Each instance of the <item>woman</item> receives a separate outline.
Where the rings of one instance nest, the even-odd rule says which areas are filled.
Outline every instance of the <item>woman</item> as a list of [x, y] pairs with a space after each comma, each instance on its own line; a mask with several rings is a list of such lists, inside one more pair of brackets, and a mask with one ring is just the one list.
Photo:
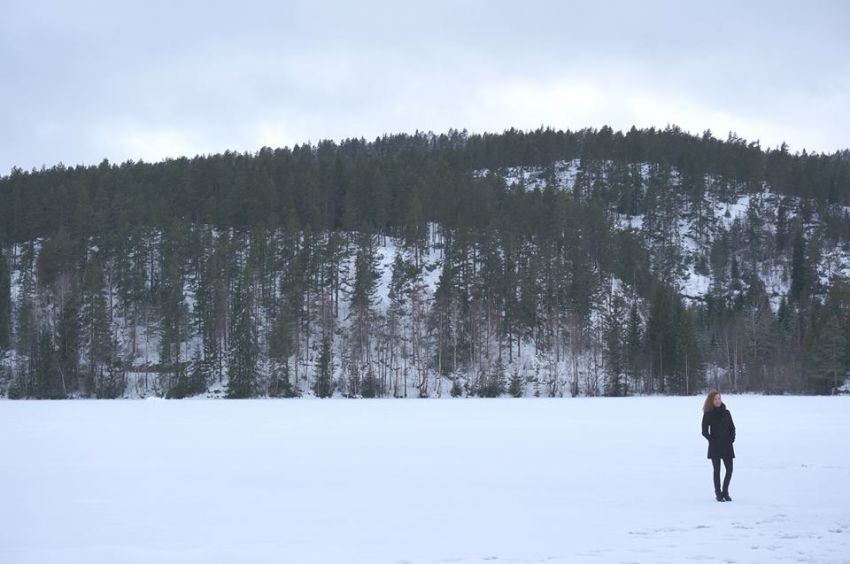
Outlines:
[[[712, 459], [713, 469], [713, 476], [716, 500], [720, 502], [732, 501], [728, 491], [733, 469], [733, 460], [735, 456], [733, 446], [735, 439], [735, 428], [730, 411], [726, 407], [718, 391], [712, 390], [708, 394], [703, 407], [704, 414], [702, 420], [702, 435], [709, 441], [708, 450], [708, 458]], [[722, 490], [720, 486], [720, 463], [721, 459], [725, 467], [725, 473]]]

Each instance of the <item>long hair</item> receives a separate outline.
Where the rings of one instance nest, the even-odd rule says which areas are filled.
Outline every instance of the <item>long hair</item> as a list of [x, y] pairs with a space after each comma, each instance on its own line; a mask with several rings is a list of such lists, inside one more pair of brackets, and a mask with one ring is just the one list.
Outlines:
[[711, 390], [708, 394], [704, 403], [703, 409], [704, 413], [710, 411], [714, 407], [713, 402], [715, 397], [719, 392], [716, 390]]

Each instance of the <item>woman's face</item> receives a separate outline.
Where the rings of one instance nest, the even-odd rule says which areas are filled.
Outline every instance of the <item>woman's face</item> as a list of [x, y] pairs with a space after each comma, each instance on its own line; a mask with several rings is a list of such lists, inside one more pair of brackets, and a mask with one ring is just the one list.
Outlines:
[[719, 394], [714, 395], [713, 404], [716, 407], [720, 407], [722, 402], [721, 395]]

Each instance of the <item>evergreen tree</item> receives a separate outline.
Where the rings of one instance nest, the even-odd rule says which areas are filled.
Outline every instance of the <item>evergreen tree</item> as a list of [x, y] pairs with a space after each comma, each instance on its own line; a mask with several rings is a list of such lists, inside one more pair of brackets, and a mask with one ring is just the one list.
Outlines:
[[666, 392], [666, 385], [673, 370], [673, 353], [675, 349], [675, 342], [676, 318], [671, 295], [661, 286], [656, 286], [651, 298], [645, 336], [649, 356], [651, 364], [650, 375], [651, 379], [647, 391], [652, 392]]
[[321, 348], [318, 360], [318, 373], [313, 390], [316, 396], [323, 398], [330, 397], [333, 393], [333, 368], [331, 352], [332, 348], [331, 338], [327, 335], [323, 335], [321, 342]]
[[[456, 356], [456, 348], [457, 339], [455, 335], [456, 329], [454, 325], [457, 309], [458, 294], [456, 280], [456, 267], [454, 263], [454, 249], [451, 243], [447, 241], [441, 273], [435, 290], [431, 316], [431, 327], [436, 339], [434, 363], [438, 372], [443, 375], [450, 374], [457, 369]], [[454, 393], [454, 383], [452, 389]]]
[[806, 242], [802, 227], [796, 231], [793, 243], [791, 270], [791, 283], [789, 295], [793, 299], [798, 301], [803, 300], [810, 284], [809, 268], [806, 258]]
[[203, 393], [207, 388], [207, 378], [210, 371], [208, 364], [203, 357], [198, 354], [192, 360], [187, 367], [181, 364], [178, 368], [174, 383], [167, 393], [167, 397], [172, 398], [179, 399]]
[[697, 391], [701, 391], [705, 384], [702, 356], [697, 338], [695, 315], [692, 311], [679, 302], [677, 310], [678, 316], [676, 327], [676, 348], [675, 367], [677, 376], [675, 384], [671, 386], [671, 392], [681, 394], [692, 394]]
[[221, 283], [221, 257], [215, 252], [210, 256], [201, 258], [193, 279], [194, 293], [195, 300], [193, 314], [193, 323], [202, 340], [202, 354], [197, 358], [193, 359], [191, 370], [194, 375], [193, 381], [206, 384], [221, 374], [220, 368], [223, 363], [221, 347], [221, 325], [218, 287]]
[[78, 293], [76, 288], [70, 294], [61, 311], [57, 330], [58, 334], [57, 351], [58, 369], [65, 385], [66, 392], [79, 390], [80, 332], [80, 306], [78, 300]]
[[373, 242], [370, 237], [366, 237], [359, 246], [355, 258], [354, 271], [354, 283], [350, 300], [350, 316], [352, 323], [353, 338], [352, 338], [354, 358], [362, 362], [369, 353], [369, 340], [378, 275]]
[[[410, 295], [414, 290], [413, 286], [421, 276], [420, 270], [404, 258], [401, 252], [397, 252], [392, 267], [391, 281], [388, 290], [389, 305], [386, 314], [385, 333], [383, 337], [387, 345], [393, 388], [396, 392], [399, 386], [400, 361], [410, 356], [405, 337], [404, 322], [406, 317], [411, 313], [408, 306]], [[410, 333], [413, 338], [417, 337], [415, 329]], [[381, 389], [380, 395], [385, 391]]]
[[641, 357], [643, 349], [643, 345], [642, 322], [637, 308], [637, 304], [634, 301], [630, 309], [625, 338], [625, 369], [633, 381], [638, 381], [641, 367]]
[[809, 354], [808, 384], [810, 389], [816, 393], [836, 393], [839, 387], [843, 384], [850, 373], [850, 283], [838, 280], [830, 291], [823, 313], [816, 328], [816, 335]]
[[11, 315], [12, 311], [10, 270], [6, 256], [0, 248], [0, 356], [11, 347]]
[[518, 398], [523, 396], [524, 392], [524, 384], [522, 379], [519, 374], [518, 370], [515, 370], [511, 375], [508, 392], [512, 396]]
[[361, 396], [364, 398], [374, 398], [379, 396], [382, 392], [380, 388], [380, 385], [370, 365], [366, 374], [363, 379], [361, 390]]
[[95, 253], [90, 258], [85, 268], [81, 292], [80, 319], [81, 338], [86, 362], [86, 376], [85, 387], [88, 393], [100, 397], [102, 392], [106, 397], [116, 395], [119, 391], [120, 385], [118, 368], [117, 347], [114, 337], [111, 314], [107, 300], [102, 260], [99, 254]]
[[489, 371], [485, 376], [483, 384], [479, 391], [479, 396], [492, 398], [501, 396], [505, 390], [505, 368], [504, 363], [501, 357], [497, 357]]
[[290, 373], [289, 360], [297, 351], [297, 342], [298, 328], [302, 322], [304, 302], [304, 279], [307, 259], [306, 253], [303, 249], [293, 257], [292, 262], [286, 270], [282, 278], [280, 292], [282, 296], [282, 303], [273, 320], [269, 340], [269, 357], [280, 365], [277, 380], [282, 390], [291, 390], [291, 393], [297, 393], [289, 379]]
[[453, 378], [452, 385], [450, 391], [451, 396], [455, 398], [463, 396], [463, 389], [458, 378]]
[[22, 270], [23, 276], [17, 304], [15, 319], [15, 337], [16, 363], [14, 375], [9, 391], [9, 397], [16, 399], [30, 397], [35, 393], [35, 385], [33, 379], [38, 341], [38, 335], [37, 312], [35, 300], [35, 287], [30, 268], [27, 268], [27, 255], [21, 256]]
[[181, 251], [182, 235], [176, 227], [172, 226], [163, 236], [162, 253], [162, 269], [158, 289], [160, 321], [159, 331], [160, 339], [160, 366], [162, 371], [168, 374], [168, 388], [173, 387], [181, 372], [185, 370], [185, 363], [182, 357], [182, 347], [186, 335], [187, 315], [185, 306], [183, 266]]
[[33, 374], [34, 388], [31, 393], [36, 399], [60, 399], [66, 397], [66, 389], [58, 366], [56, 349], [52, 333], [49, 328], [45, 327], [38, 333], [38, 344], [33, 364]]
[[259, 352], [258, 348], [256, 319], [254, 313], [254, 299], [251, 272], [247, 266], [239, 278], [233, 293], [232, 315], [230, 323], [228, 357], [228, 373], [227, 396], [231, 398], [247, 398], [253, 396], [257, 389], [257, 365]]
[[624, 305], [622, 299], [618, 296], [614, 295], [609, 298], [610, 304], [606, 317], [605, 339], [606, 343], [607, 370], [606, 395], [615, 396], [627, 395], [628, 391], [627, 384], [623, 379], [625, 361], [623, 316], [624, 312]]

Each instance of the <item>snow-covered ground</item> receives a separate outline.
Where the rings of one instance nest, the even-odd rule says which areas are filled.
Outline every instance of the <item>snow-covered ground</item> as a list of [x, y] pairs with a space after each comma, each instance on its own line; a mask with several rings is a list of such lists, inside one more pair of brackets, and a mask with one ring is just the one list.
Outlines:
[[0, 563], [283, 563], [592, 562], [850, 562], [850, 397], [791, 397], [725, 396], [738, 428], [731, 504], [714, 502], [705, 441], [700, 435], [701, 398], [396, 400], [329, 400], [0, 402]]
[[[552, 163], [551, 167], [531, 166], [517, 166], [507, 167], [495, 172], [504, 178], [507, 186], [522, 185], [526, 190], [543, 189], [553, 180], [555, 187], [571, 191], [575, 185], [580, 165], [580, 159], [574, 159], [569, 161], [559, 160]], [[473, 177], [482, 178], [493, 172], [485, 168], [473, 171]]]

